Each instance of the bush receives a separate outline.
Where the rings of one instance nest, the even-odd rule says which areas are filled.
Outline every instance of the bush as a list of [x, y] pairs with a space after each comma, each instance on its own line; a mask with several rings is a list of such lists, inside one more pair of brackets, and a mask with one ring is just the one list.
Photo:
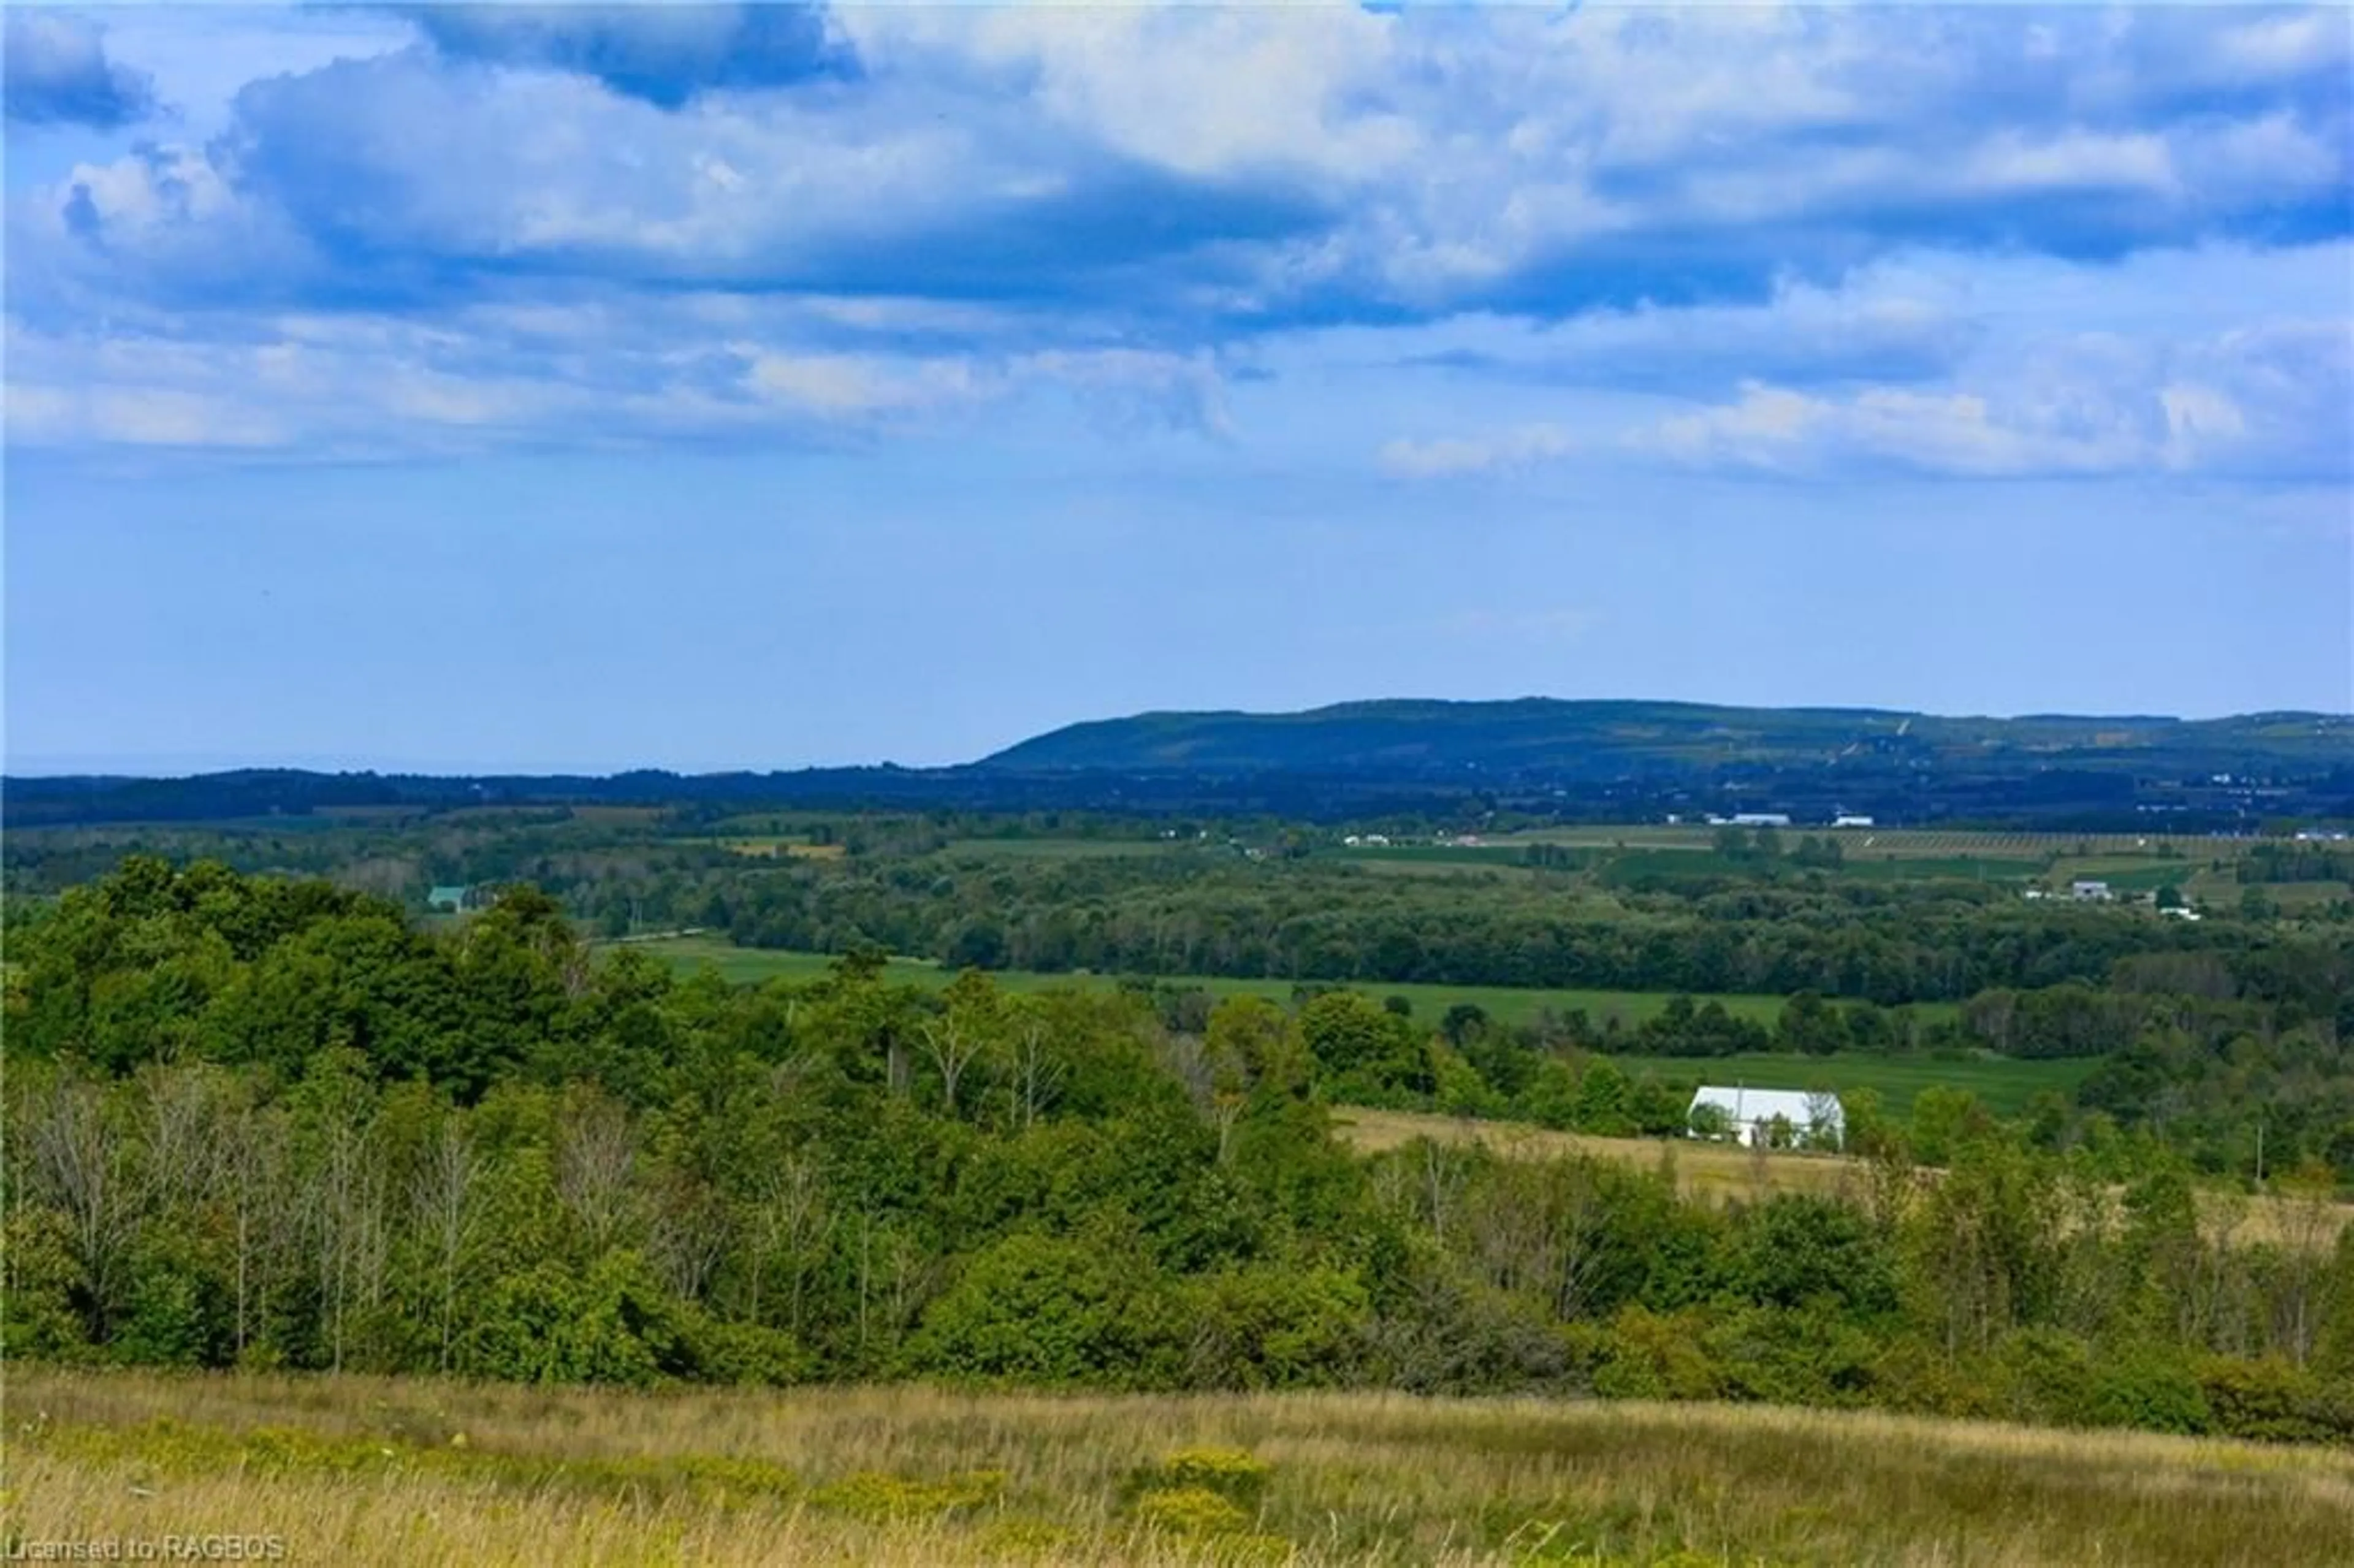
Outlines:
[[790, 1332], [760, 1325], [705, 1319], [695, 1322], [689, 1335], [691, 1352], [700, 1376], [710, 1381], [743, 1385], [784, 1386], [805, 1380], [810, 1374], [810, 1357]]
[[52, 1210], [27, 1205], [15, 1208], [0, 1227], [0, 1282], [5, 1282], [5, 1310], [0, 1310], [0, 1361], [20, 1359], [75, 1360], [89, 1352], [86, 1327], [74, 1302], [82, 1286], [83, 1273], [72, 1255], [72, 1230], [65, 1218]]
[[2094, 1424], [2181, 1434], [2198, 1434], [2209, 1431], [2213, 1418], [2199, 1379], [2188, 1366], [2155, 1350], [2129, 1353], [2097, 1369], [2090, 1391], [2088, 1413]]
[[1755, 1308], [1720, 1320], [1706, 1332], [1702, 1343], [1727, 1397], [1785, 1404], [1850, 1405], [1862, 1404], [1872, 1389], [1873, 1339], [1832, 1310], [1820, 1307], [1798, 1309]]
[[1240, 1532], [1250, 1521], [1245, 1511], [1216, 1492], [1199, 1486], [1147, 1491], [1140, 1497], [1134, 1510], [1139, 1519], [1150, 1527], [1180, 1535], [1199, 1536]]
[[2084, 1425], [2094, 1422], [2093, 1392], [2095, 1374], [2090, 1344], [2078, 1336], [2050, 1330], [2028, 1330], [2010, 1335], [2002, 1344], [1994, 1359], [2009, 1415], [2015, 1420], [2065, 1425]]
[[996, 1500], [1003, 1491], [1005, 1478], [1002, 1471], [987, 1470], [930, 1482], [871, 1472], [863, 1472], [813, 1491], [810, 1501], [818, 1506], [879, 1522], [965, 1513]]
[[1047, 1383], [1136, 1386], [1167, 1382], [1175, 1340], [1157, 1277], [1140, 1261], [1117, 1259], [1099, 1245], [1023, 1234], [1005, 1238], [976, 1255], [954, 1287], [931, 1305], [907, 1352], [912, 1367], [921, 1372]]
[[1346, 1381], [1360, 1361], [1371, 1317], [1367, 1292], [1354, 1275], [1331, 1268], [1301, 1269], [1263, 1266], [1222, 1273], [1186, 1286], [1182, 1294], [1183, 1319], [1193, 1326], [1187, 1359], [1188, 1383], [1198, 1387], [1255, 1389], [1329, 1385]]
[[1659, 1315], [1635, 1305], [1622, 1309], [1598, 1340], [1589, 1342], [1595, 1358], [1592, 1383], [1596, 1393], [1613, 1398], [1703, 1400], [1723, 1397], [1727, 1391], [1726, 1377], [1702, 1346], [1702, 1320], [1691, 1314]]
[[2329, 1388], [2320, 1378], [2279, 1358], [2249, 1359], [2213, 1356], [2200, 1362], [2195, 1372], [2216, 1434], [2256, 1440], [2323, 1443], [2354, 1440], [2354, 1391]]
[[1271, 1467], [1243, 1449], [1202, 1446], [1175, 1450], [1145, 1473], [1140, 1491], [1206, 1490], [1244, 1510], [1255, 1510], [1262, 1499], [1271, 1475]]
[[545, 1264], [497, 1280], [466, 1351], [467, 1370], [481, 1375], [528, 1383], [601, 1383], [643, 1387], [672, 1377], [693, 1376], [697, 1369], [688, 1336], [688, 1311], [664, 1290], [636, 1253], [622, 1251], [607, 1255], [581, 1279], [555, 1264]]

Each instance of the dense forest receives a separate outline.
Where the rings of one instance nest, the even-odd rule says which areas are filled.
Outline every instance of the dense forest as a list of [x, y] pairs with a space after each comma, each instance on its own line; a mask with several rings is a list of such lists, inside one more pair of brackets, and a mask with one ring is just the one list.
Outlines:
[[[2104, 859], [2095, 843], [2040, 840], [2009, 858], [1880, 859], [1862, 838], [1719, 829], [1675, 848], [1545, 842], [1464, 848], [1424, 820], [1388, 817], [1366, 825], [1406, 846], [1368, 860], [1334, 831], [1268, 818], [1174, 820], [1067, 813], [790, 813], [727, 818], [691, 800], [656, 810], [542, 808], [323, 822], [26, 830], [5, 842], [13, 973], [30, 999], [23, 1032], [46, 1042], [58, 996], [74, 993], [73, 963], [47, 981], [48, 924], [71, 927], [71, 890], [152, 859], [331, 883], [428, 927], [427, 888], [533, 888], [590, 939], [696, 928], [751, 948], [843, 955], [876, 948], [957, 969], [1134, 980], [1168, 1029], [1197, 1033], [1218, 981], [1275, 982], [1300, 997], [1334, 985], [1459, 990], [1472, 1012], [1494, 987], [1676, 998], [1663, 1012], [1563, 1004], [1505, 1019], [1463, 1014], [1445, 1027], [1445, 1044], [1479, 1067], [1481, 1110], [1564, 1125], [1558, 1066], [1584, 1054], [1701, 1060], [1770, 1050], [1826, 1058], [2075, 1060], [2094, 1065], [2038, 1124], [2050, 1148], [2119, 1129], [2151, 1131], [2201, 1171], [2252, 1172], [2262, 1143], [2277, 1162], [2313, 1159], [2354, 1172], [2354, 885], [2329, 879], [2348, 857], [2327, 842], [2158, 841], [2118, 875], [2143, 906], [2021, 896]], [[156, 1021], [113, 1001], [83, 1025], [82, 1047], [106, 1062], [138, 1058]], [[220, 1000], [167, 1027], [267, 1033]], [[1381, 1103], [1436, 1103], [1426, 1076], [1356, 1086]], [[1719, 1005], [1740, 997], [1774, 999], [1769, 1011]], [[1673, 1130], [1670, 1107], [1635, 1129]], [[429, 969], [408, 981], [428, 993], [443, 982]]]
[[[813, 981], [739, 988], [581, 940], [553, 897], [518, 887], [461, 921], [426, 929], [398, 904], [352, 888], [136, 858], [11, 924], [6, 1010], [6, 1353], [72, 1361], [427, 1371], [546, 1382], [933, 1377], [1149, 1388], [1368, 1386], [1776, 1400], [2308, 1438], [2354, 1438], [2354, 1230], [2334, 1235], [2330, 1134], [2280, 1132], [2273, 1190], [2286, 1221], [2260, 1237], [2211, 1224], [2181, 1150], [2159, 1119], [2095, 1109], [2005, 1125], [1959, 1094], [1924, 1096], [1908, 1118], [1857, 1107], [1858, 1176], [1838, 1195], [1759, 1192], [1722, 1205], [1680, 1196], [1670, 1145], [1657, 1171], [1585, 1158], [1516, 1160], [1426, 1143], [1362, 1158], [1332, 1136], [1335, 1102], [1501, 1103], [1565, 1125], [1636, 1131], [1679, 1108], [1599, 1054], [1490, 1028], [1467, 1012], [1424, 1022], [1352, 991], [1182, 1008], [1146, 989], [1010, 995], [977, 969], [935, 993], [885, 983], [877, 950], [858, 948]], [[2232, 993], [2143, 1009], [2158, 993], [2118, 992], [2135, 1039], [2097, 1083], [2122, 1106], [2141, 1073], [2195, 1100], [2178, 1051], [2237, 1070], [2251, 1040], [2342, 1089], [2336, 1020], [2242, 952], [2185, 968]], [[1795, 1046], [1840, 1010], [1819, 997], [1785, 1009]], [[2016, 1031], [2034, 997], [1974, 1003]]]

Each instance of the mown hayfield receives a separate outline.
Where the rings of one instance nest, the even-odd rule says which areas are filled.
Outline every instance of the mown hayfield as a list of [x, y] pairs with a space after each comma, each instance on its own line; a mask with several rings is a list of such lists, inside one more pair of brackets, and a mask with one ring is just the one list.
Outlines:
[[[1631, 1026], [1662, 1012], [1672, 997], [1669, 992], [1575, 991], [1368, 982], [1351, 988], [1378, 998], [1403, 996], [1412, 1002], [1416, 1018], [1436, 1024], [1448, 1008], [1462, 1001], [1479, 1005], [1493, 1018], [1508, 1023], [1532, 1022], [1547, 1008], [1559, 1014], [1583, 1009], [1596, 1022], [1614, 1017]], [[650, 940], [634, 944], [689, 972], [709, 963], [732, 983], [757, 983], [776, 979], [801, 980], [822, 975], [834, 960], [831, 955], [736, 947], [716, 937], [689, 937]], [[1288, 1002], [1296, 988], [1293, 980], [1177, 976], [1161, 978], [1161, 983], [1180, 988], [1197, 988], [1214, 996], [1254, 995]], [[1001, 969], [991, 976], [1002, 988], [1019, 992], [1072, 986], [1102, 988], [1119, 984], [1116, 977]], [[954, 972], [931, 960], [894, 958], [886, 968], [886, 979], [895, 983], [945, 986]], [[1771, 1026], [1779, 1017], [1784, 999], [1769, 996], [1724, 995], [1712, 998], [1733, 1013]], [[1927, 1004], [1914, 1010], [1924, 1021], [1952, 1014], [1950, 1004]]]
[[960, 1393], [902, 1387], [828, 1391], [624, 1393], [358, 1378], [186, 1378], [15, 1368], [8, 1389], [6, 1505], [12, 1556], [44, 1542], [276, 1535], [290, 1562], [408, 1568], [437, 1564], [1194, 1563], [1976, 1564], [2298, 1565], [2354, 1563], [2354, 1453], [2135, 1435], [2068, 1433], [1854, 1413], [1525, 1400], [1441, 1401], [1394, 1395], [1079, 1396]]
[[1807, 1151], [1763, 1151], [1686, 1139], [1612, 1138], [1558, 1131], [1520, 1122], [1479, 1120], [1430, 1114], [1340, 1106], [1331, 1112], [1337, 1136], [1362, 1153], [1378, 1153], [1426, 1138], [1441, 1145], [1481, 1145], [1508, 1159], [1545, 1160], [1581, 1155], [1656, 1170], [1671, 1163], [1680, 1191], [1693, 1198], [1752, 1200], [1785, 1191], [1828, 1196], [1859, 1191], [1867, 1175], [1863, 1161], [1833, 1154]]
[[[1671, 1167], [1681, 1193], [1715, 1202], [1753, 1201], [1781, 1192], [1851, 1197], [1865, 1192], [1872, 1176], [1863, 1160], [1827, 1152], [1754, 1150], [1687, 1139], [1609, 1138], [1557, 1131], [1525, 1123], [1339, 1106], [1331, 1112], [1336, 1135], [1362, 1154], [1380, 1153], [1426, 1138], [1440, 1145], [1482, 1146], [1507, 1159], [1548, 1160], [1578, 1154], [1656, 1170]], [[2321, 1194], [2247, 1193], [2209, 1187], [2196, 1195], [2209, 1234], [2242, 1245], [2270, 1244], [2316, 1251], [2332, 1246], [2342, 1231], [2354, 1226], [2354, 1205]], [[1922, 1178], [1935, 1181], [1939, 1172], [1924, 1169]]]

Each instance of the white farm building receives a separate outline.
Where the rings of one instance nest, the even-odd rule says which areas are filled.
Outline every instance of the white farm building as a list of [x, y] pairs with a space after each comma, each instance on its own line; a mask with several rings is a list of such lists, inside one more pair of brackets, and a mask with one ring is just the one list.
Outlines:
[[1844, 1112], [1837, 1096], [1828, 1093], [1703, 1086], [1696, 1092], [1686, 1119], [1692, 1137], [1722, 1136], [1748, 1146], [1785, 1141], [1788, 1146], [1844, 1147]]

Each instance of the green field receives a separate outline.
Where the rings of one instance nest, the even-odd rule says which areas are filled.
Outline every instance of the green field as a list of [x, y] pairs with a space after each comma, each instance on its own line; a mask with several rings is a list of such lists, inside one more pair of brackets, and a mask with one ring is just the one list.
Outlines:
[[1744, 1085], [1749, 1087], [1805, 1090], [1822, 1086], [1843, 1094], [1868, 1087], [1877, 1092], [1889, 1113], [1903, 1117], [1921, 1089], [1936, 1086], [1972, 1091], [1999, 1116], [2016, 1116], [2037, 1092], [2047, 1088], [2068, 1096], [2098, 1065], [2091, 1059], [2023, 1061], [1997, 1057], [1943, 1059], [1921, 1056], [1893, 1057], [1844, 1052], [1823, 1057], [1748, 1053], [1715, 1058], [1618, 1055], [1609, 1058], [1630, 1073], [1650, 1072], [1665, 1082]]
[[[1451, 1005], [1469, 1001], [1507, 1023], [1532, 1022], [1546, 1008], [1561, 1013], [1582, 1009], [1596, 1023], [1614, 1016], [1631, 1026], [1663, 1012], [1672, 993], [1412, 984], [1363, 983], [1351, 988], [1378, 998], [1402, 996], [1413, 1002], [1415, 1017], [1436, 1022]], [[826, 954], [737, 948], [716, 937], [684, 937], [633, 944], [689, 972], [708, 963], [733, 983], [758, 983], [772, 980], [805, 980], [822, 975], [835, 959]], [[1292, 980], [1161, 976], [1160, 983], [1204, 991], [1215, 996], [1256, 995], [1284, 1002], [1291, 998], [1296, 984]], [[1010, 970], [992, 974], [999, 985], [1012, 991], [1031, 991], [1068, 986], [1104, 987], [1119, 984], [1118, 978], [1080, 972], [1058, 974]], [[944, 987], [954, 974], [932, 960], [893, 958], [885, 977], [896, 983]], [[1771, 1026], [1779, 1016], [1784, 1000], [1776, 996], [1726, 995], [1713, 997], [1730, 1012]], [[1932, 1003], [1913, 1010], [1925, 1021], [1953, 1015], [1952, 1005]]]

